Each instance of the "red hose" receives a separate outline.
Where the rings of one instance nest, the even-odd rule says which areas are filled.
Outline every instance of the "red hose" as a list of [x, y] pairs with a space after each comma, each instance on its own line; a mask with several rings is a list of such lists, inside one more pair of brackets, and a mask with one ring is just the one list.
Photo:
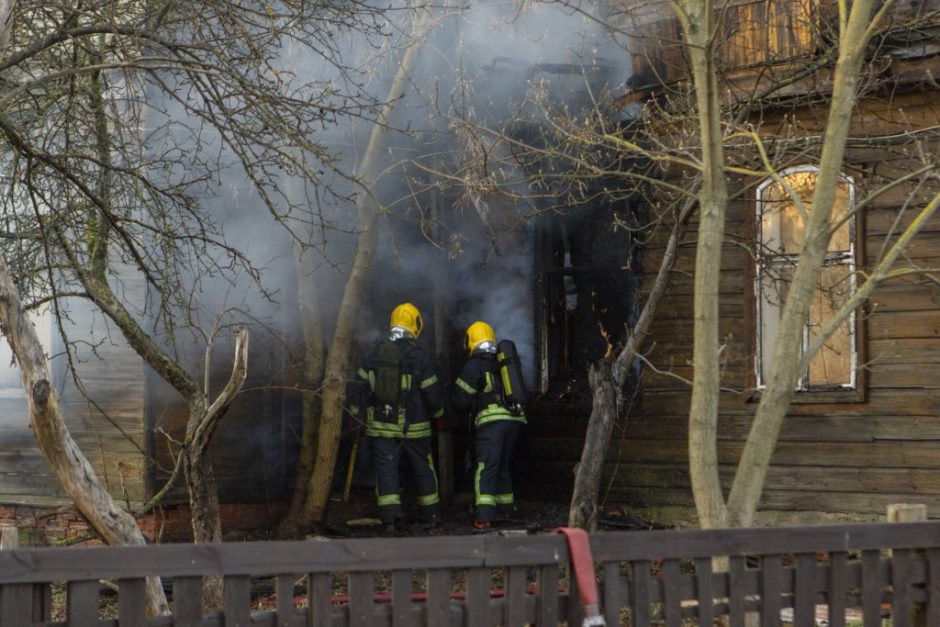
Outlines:
[[567, 540], [571, 562], [572, 574], [576, 582], [580, 600], [584, 615], [582, 627], [607, 625], [604, 619], [599, 613], [599, 596], [595, 574], [594, 563], [587, 532], [580, 528], [559, 527], [554, 532], [563, 534]]

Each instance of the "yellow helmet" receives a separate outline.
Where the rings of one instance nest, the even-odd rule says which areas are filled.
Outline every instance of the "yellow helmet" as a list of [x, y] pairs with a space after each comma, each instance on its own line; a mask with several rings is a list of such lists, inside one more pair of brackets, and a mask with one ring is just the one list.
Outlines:
[[390, 328], [398, 327], [408, 331], [415, 339], [420, 335], [423, 325], [421, 314], [417, 307], [409, 302], [396, 306], [391, 313], [390, 320]]
[[488, 324], [482, 321], [476, 321], [469, 326], [466, 331], [464, 341], [465, 348], [471, 353], [485, 342], [489, 342], [493, 344], [494, 350], [496, 337], [493, 328]]

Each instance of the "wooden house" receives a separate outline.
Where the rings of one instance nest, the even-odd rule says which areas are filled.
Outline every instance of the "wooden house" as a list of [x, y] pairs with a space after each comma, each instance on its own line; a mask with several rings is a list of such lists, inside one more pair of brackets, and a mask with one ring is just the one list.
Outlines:
[[[887, 503], [926, 503], [930, 517], [940, 516], [940, 379], [934, 374], [940, 359], [940, 287], [930, 273], [910, 273], [886, 281], [841, 329], [804, 372], [782, 428], [759, 508], [759, 520], [766, 522], [805, 522], [830, 518], [873, 519], [884, 516]], [[886, 33], [873, 43], [851, 129], [835, 211], [846, 218], [833, 237], [821, 281], [835, 287], [814, 301], [806, 336], [850, 294], [890, 243], [940, 188], [935, 177], [925, 184], [901, 184], [869, 200], [858, 213], [853, 208], [873, 191], [935, 160], [940, 114], [940, 25], [937, 2], [897, 2]], [[802, 143], [804, 153], [794, 150], [782, 173], [802, 194], [812, 190], [819, 139], [825, 131], [835, 4], [824, 0], [733, 0], [720, 4], [722, 30], [718, 61], [722, 99], [729, 105], [760, 99], [745, 118], [770, 141]], [[689, 478], [687, 441], [692, 349], [692, 278], [694, 274], [695, 224], [685, 241], [647, 347], [640, 399], [616, 430], [607, 455], [601, 495], [607, 505], [618, 505], [656, 520], [690, 520], [695, 516]], [[722, 391], [718, 435], [721, 480], [727, 490], [748, 432], [770, 356], [769, 348], [786, 278], [785, 263], [800, 237], [776, 186], [769, 181], [739, 180], [733, 185], [721, 270]], [[613, 16], [632, 37], [634, 97], [651, 98], [689, 83], [679, 24], [664, 3], [614, 3]], [[543, 428], [530, 428], [527, 468], [530, 489], [558, 493], [571, 484], [571, 469], [579, 457], [587, 406], [556, 401], [540, 410]], [[899, 267], [936, 269], [940, 258], [940, 217], [931, 218], [911, 245]], [[665, 240], [654, 237], [645, 251], [646, 276], [655, 273]]]
[[[925, 274], [908, 274], [882, 285], [803, 374], [772, 461], [760, 508], [767, 521], [809, 521], [830, 518], [878, 519], [889, 502], [926, 502], [930, 516], [940, 516], [940, 382], [932, 371], [940, 362], [940, 287]], [[521, 497], [567, 498], [590, 407], [586, 368], [618, 340], [619, 328], [634, 320], [643, 295], [643, 278], [654, 274], [665, 243], [657, 234], [640, 246], [631, 227], [650, 219], [641, 197], [624, 194], [615, 199], [597, 193], [599, 200], [568, 211], [545, 210], [534, 223], [526, 297], [534, 314], [529, 351], [534, 393], [517, 475]], [[850, 277], [871, 267], [891, 239], [939, 187], [902, 185], [869, 201], [857, 214], [851, 209], [873, 190], [920, 166], [919, 146], [937, 152], [932, 130], [940, 127], [940, 25], [937, 0], [898, 2], [890, 31], [873, 46], [864, 95], [857, 108], [840, 187], [840, 209], [848, 218], [834, 238], [825, 275], [837, 287], [813, 306], [820, 320], [855, 286]], [[812, 189], [814, 147], [823, 131], [830, 84], [833, 5], [830, 0], [728, 0], [723, 10], [719, 65], [723, 100], [729, 104], [757, 100], [748, 119], [758, 130], [807, 148], [781, 171], [796, 188]], [[630, 382], [632, 402], [608, 449], [602, 495], [606, 505], [621, 506], [655, 520], [690, 519], [694, 514], [688, 473], [687, 428], [692, 334], [693, 223], [644, 354], [648, 362]], [[68, 324], [93, 331], [95, 353], [74, 364], [87, 393], [78, 391], [62, 358], [53, 361], [69, 427], [112, 494], [132, 506], [145, 502], [163, 485], [186, 414], [174, 393], [130, 350], [104, 320], [77, 306]], [[722, 479], [729, 482], [755, 410], [786, 273], [787, 245], [799, 240], [784, 210], [764, 211], [786, 205], [775, 186], [765, 181], [735, 181], [722, 260], [721, 300], [723, 359], [719, 449]], [[258, 374], [227, 415], [213, 442], [222, 502], [241, 509], [226, 520], [251, 526], [275, 521], [292, 487], [299, 439], [299, 399], [278, 389], [290, 378], [286, 351], [253, 341], [250, 372]], [[502, 280], [488, 269], [477, 276], [443, 262], [443, 258], [414, 257], [410, 268], [397, 262], [378, 266], [363, 325], [377, 330], [403, 295], [405, 275], [419, 278], [409, 292], [436, 330], [427, 345], [443, 356], [453, 375], [460, 366], [461, 325], [473, 319], [475, 302], [455, 300], [453, 286], [476, 280], [483, 289]], [[678, 24], [665, 2], [610, 2], [610, 20], [629, 36], [632, 74], [623, 102], [657, 98], [666, 90], [687, 88], [689, 79]], [[0, 378], [0, 521], [10, 506], [45, 508], [67, 504], [34, 445], [15, 368]], [[577, 74], [586, 85], [596, 76], [570, 64], [510, 65], [488, 65], [490, 76], [518, 82], [542, 75]], [[940, 217], [934, 217], [909, 248], [905, 265], [931, 269], [940, 263]], [[483, 239], [491, 236], [478, 222], [456, 226], [455, 232]], [[518, 142], [531, 141], [535, 126], [523, 123], [507, 130]], [[224, 378], [229, 362], [223, 349], [217, 354], [218, 379]], [[53, 321], [39, 321], [55, 355]], [[451, 199], [430, 198], [425, 209], [441, 212]], [[179, 488], [163, 502], [169, 507], [185, 501]], [[429, 234], [412, 229], [406, 236], [421, 244]], [[490, 217], [498, 220], [502, 212], [494, 200]]]
[[[187, 409], [178, 393], [152, 371], [126, 343], [117, 328], [84, 301], [61, 303], [67, 314], [57, 323], [49, 311], [34, 317], [35, 328], [51, 359], [51, 368], [66, 425], [103, 484], [118, 502], [134, 512], [161, 490], [171, 472], [185, 428]], [[300, 410], [297, 395], [285, 394], [281, 388], [287, 380], [287, 353], [279, 343], [265, 342], [266, 335], [260, 332], [250, 354], [250, 373], [243, 390], [223, 420], [212, 445], [226, 532], [273, 524], [281, 514], [292, 483], [299, 441]], [[71, 502], [52, 475], [33, 437], [19, 372], [4, 341], [0, 377], [0, 522], [37, 529], [40, 541], [84, 540], [92, 536], [79, 516], [68, 512]], [[185, 487], [180, 474], [171, 491], [140, 518], [142, 528], [153, 539], [182, 539], [191, 535]], [[221, 341], [213, 354], [210, 388], [217, 390], [224, 384], [231, 366], [231, 347]], [[128, 270], [122, 273], [122, 294], [132, 302], [143, 294], [143, 282]], [[202, 361], [200, 346], [177, 344], [183, 360]], [[71, 359], [66, 358], [59, 324], [74, 346]]]

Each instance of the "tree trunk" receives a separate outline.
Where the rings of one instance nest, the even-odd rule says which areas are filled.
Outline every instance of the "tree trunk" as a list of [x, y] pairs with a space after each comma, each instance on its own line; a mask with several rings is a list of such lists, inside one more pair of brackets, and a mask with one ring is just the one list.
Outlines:
[[718, 282], [727, 195], [715, 66], [715, 12], [711, 2], [685, 0], [675, 7], [682, 24], [695, 87], [702, 146], [702, 168], [704, 179], [700, 194], [701, 216], [695, 268], [694, 325], [694, 376], [689, 428], [690, 473], [697, 512], [703, 527], [751, 525], [784, 416], [790, 403], [802, 361], [812, 355], [801, 355], [801, 337], [830, 236], [830, 214], [841, 169], [852, 111], [856, 102], [865, 48], [894, 3], [883, 2], [876, 17], [871, 18], [873, 0], [854, 1], [850, 7], [840, 5], [840, 35], [830, 110], [812, 205], [805, 232], [805, 244], [788, 292], [775, 345], [773, 370], [763, 393], [738, 466], [726, 506], [717, 473], [717, 404], [720, 387], [718, 352]]
[[356, 255], [346, 284], [335, 331], [328, 353], [322, 393], [322, 413], [314, 469], [308, 485], [307, 498], [300, 517], [301, 525], [305, 527], [320, 523], [324, 520], [333, 480], [340, 437], [347, 376], [356, 330], [357, 314], [368, 284], [378, 237], [378, 211], [371, 191], [380, 174], [381, 150], [388, 127], [389, 118], [396, 104], [401, 101], [415, 64], [420, 43], [424, 36], [430, 13], [425, 5], [416, 10], [411, 38], [400, 62], [384, 107], [374, 124], [359, 169], [360, 192], [357, 203], [359, 218], [359, 233]]
[[[214, 475], [214, 469], [207, 451], [199, 451], [187, 449], [182, 453], [184, 456], [183, 465], [191, 510], [193, 538], [195, 543], [220, 543], [222, 539], [221, 521], [217, 487]], [[202, 606], [205, 613], [216, 611], [223, 606], [223, 579], [219, 576], [205, 576], [203, 582], [203, 594]]]
[[[4, 257], [0, 256], [0, 324], [21, 369], [29, 407], [30, 423], [40, 449], [57, 481], [92, 527], [108, 545], [145, 545], [146, 541], [132, 516], [118, 506], [98, 480], [93, 468], [72, 438], [63, 421], [43, 349], [24, 311], [17, 291], [10, 277]], [[168, 614], [169, 609], [159, 578], [148, 578], [146, 585], [148, 613], [152, 615]]]
[[[592, 409], [585, 435], [585, 445], [575, 472], [575, 483], [569, 510], [569, 526], [596, 531], [596, 513], [599, 506], [600, 481], [602, 473], [594, 468], [598, 461], [602, 463], [608, 449], [619, 406], [618, 400], [638, 351], [646, 339], [659, 302], [665, 293], [671, 271], [677, 257], [679, 244], [684, 236], [688, 222], [694, 211], [694, 204], [690, 202], [685, 205], [679, 215], [671, 233], [653, 285], [628, 341], [613, 364], [607, 365], [604, 361], [592, 366], [589, 375], [592, 393]], [[604, 382], [608, 375], [598, 372], [595, 386], [595, 368], [607, 368], [612, 381], [615, 397], [611, 408]]]
[[377, 241], [377, 214], [374, 212], [361, 223], [357, 254], [346, 285], [335, 332], [327, 358], [325, 375], [322, 388], [322, 411], [317, 443], [317, 453], [313, 471], [308, 485], [307, 498], [300, 516], [301, 527], [309, 527], [323, 522], [332, 485], [341, 433], [346, 391], [346, 374], [349, 367], [350, 355], [355, 339], [357, 312], [367, 286]]
[[[248, 332], [246, 327], [239, 327], [235, 334], [234, 364], [229, 380], [211, 405], [207, 406], [205, 396], [196, 397], [189, 402], [189, 417], [183, 451], [183, 465], [191, 510], [194, 543], [218, 543], [222, 541], [222, 529], [217, 486], [214, 474], [214, 469], [208, 449], [216, 428], [244, 383], [247, 373]], [[221, 577], [211, 576], [204, 579], [203, 596], [203, 608], [207, 613], [222, 608], [223, 594], [223, 582]], [[211, 341], [206, 350], [206, 387], [208, 388], [209, 356], [212, 346]]]
[[617, 415], [618, 387], [613, 376], [613, 361], [606, 358], [591, 365], [589, 369], [589, 381], [593, 400], [588, 432], [581, 458], [576, 471], [576, 477], [569, 512], [569, 526], [593, 531], [597, 529], [599, 487], [608, 445]]
[[839, 54], [833, 80], [833, 91], [818, 175], [805, 231], [805, 242], [783, 309], [780, 326], [774, 346], [773, 368], [763, 393], [736, 472], [728, 502], [732, 525], [747, 526], [752, 524], [783, 419], [790, 404], [799, 374], [803, 331], [831, 235], [830, 217], [843, 162], [844, 152], [852, 115], [857, 100], [859, 78], [865, 50], [873, 25], [871, 18], [873, 0], [860, 0], [852, 3], [849, 15], [840, 33]]
[[303, 373], [301, 381], [302, 390], [302, 414], [301, 445], [296, 478], [288, 511], [278, 526], [278, 534], [284, 537], [295, 537], [300, 529], [300, 518], [309, 483], [314, 467], [322, 405], [318, 392], [323, 380], [326, 355], [314, 269], [309, 262], [313, 252], [295, 245], [295, 258], [297, 273], [299, 306], [304, 344]]
[[692, 72], [700, 124], [703, 181], [699, 196], [700, 221], [695, 263], [694, 298], [693, 384], [689, 421], [689, 447], [690, 475], [696, 508], [703, 528], [724, 527], [727, 516], [718, 473], [717, 438], [717, 424], [720, 383], [719, 340], [719, 282], [727, 200], [727, 184], [723, 172], [724, 161], [715, 60], [714, 16], [711, 2], [685, 0], [679, 13], [684, 29]]

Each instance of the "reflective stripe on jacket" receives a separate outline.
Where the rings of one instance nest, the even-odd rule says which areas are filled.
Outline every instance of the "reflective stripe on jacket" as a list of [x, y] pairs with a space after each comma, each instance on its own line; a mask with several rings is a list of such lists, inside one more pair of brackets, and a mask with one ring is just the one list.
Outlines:
[[[447, 401], [446, 392], [435, 371], [431, 361], [420, 348], [410, 339], [397, 340], [409, 343], [409, 359], [412, 365], [411, 372], [403, 372], [401, 378], [402, 397], [404, 401], [398, 411], [396, 421], [385, 421], [377, 419], [378, 411], [368, 400], [365, 415], [367, 436], [387, 438], [417, 438], [430, 437], [432, 433], [431, 420], [443, 417]], [[378, 361], [377, 346], [364, 359], [362, 365], [357, 371], [357, 377], [368, 383], [370, 391], [375, 389], [375, 371]], [[414, 382], [419, 382], [416, 390]]]

